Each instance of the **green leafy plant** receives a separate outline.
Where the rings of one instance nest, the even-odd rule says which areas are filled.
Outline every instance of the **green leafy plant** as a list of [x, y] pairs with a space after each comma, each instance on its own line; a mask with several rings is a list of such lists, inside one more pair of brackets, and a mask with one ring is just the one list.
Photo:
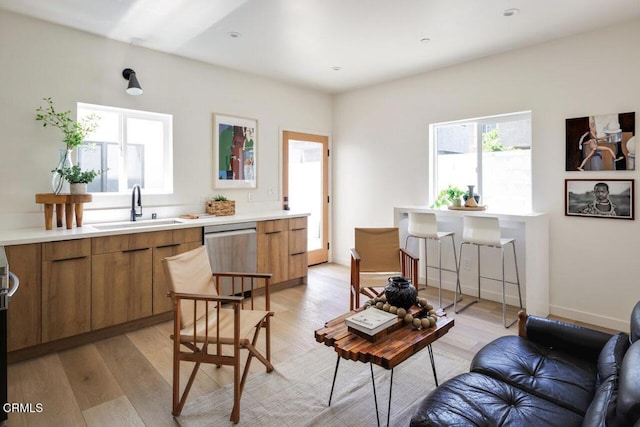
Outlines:
[[72, 119], [70, 110], [60, 112], [56, 110], [52, 98], [48, 98], [42, 98], [47, 102], [47, 107], [38, 107], [36, 110], [36, 120], [43, 122], [43, 127], [51, 126], [60, 129], [64, 135], [63, 142], [68, 150], [70, 150], [81, 145], [87, 136], [96, 130], [100, 117], [92, 113], [79, 121]]
[[501, 141], [497, 130], [493, 129], [483, 135], [482, 140], [482, 152], [492, 152], [509, 151], [514, 150], [514, 147], [505, 147]]
[[217, 201], [227, 201], [229, 200], [225, 197], [219, 194], [214, 196], [213, 196], [212, 200]]
[[58, 172], [65, 180], [71, 184], [82, 183], [90, 184], [97, 176], [103, 173], [103, 171], [89, 170], [82, 171], [82, 170], [79, 164], [71, 167], [66, 167], [62, 169], [55, 169], [51, 172]]
[[447, 206], [454, 203], [456, 200], [460, 200], [460, 197], [466, 193], [458, 187], [449, 184], [447, 188], [440, 191], [434, 203], [429, 207], [434, 208], [439, 208], [443, 206]]

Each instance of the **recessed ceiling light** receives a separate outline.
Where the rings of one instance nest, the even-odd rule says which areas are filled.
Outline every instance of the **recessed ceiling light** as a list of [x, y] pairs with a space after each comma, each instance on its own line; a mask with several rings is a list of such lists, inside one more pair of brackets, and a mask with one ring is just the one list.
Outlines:
[[241, 37], [242, 34], [238, 32], [232, 31], [230, 32], [228, 32], [228, 36], [232, 38], [237, 38]]
[[520, 10], [517, 8], [512, 8], [504, 10], [503, 15], [507, 17], [513, 16], [519, 13]]
[[421, 41], [419, 42], [424, 43], [428, 43], [432, 40], [431, 39], [427, 37], [425, 37], [419, 40]]
[[330, 68], [335, 71], [339, 71], [343, 68], [339, 66], [334, 66]]

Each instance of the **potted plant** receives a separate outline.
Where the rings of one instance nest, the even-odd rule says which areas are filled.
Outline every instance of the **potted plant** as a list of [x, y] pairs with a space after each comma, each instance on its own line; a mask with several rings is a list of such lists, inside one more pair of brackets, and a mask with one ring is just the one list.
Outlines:
[[208, 214], [212, 214], [218, 216], [235, 215], [235, 201], [228, 200], [225, 196], [219, 194], [212, 197], [213, 198], [207, 201], [206, 210]]
[[[61, 130], [63, 134], [62, 142], [65, 144], [65, 149], [61, 149], [59, 161], [56, 171], [73, 165], [71, 158], [73, 149], [81, 145], [87, 136], [96, 130], [98, 124], [99, 116], [92, 114], [78, 121], [72, 119], [70, 110], [60, 112], [55, 109], [53, 100], [50, 98], [42, 98], [47, 102], [47, 107], [38, 107], [36, 110], [36, 121], [42, 121], [44, 127], [55, 127]], [[52, 189], [56, 195], [62, 192], [66, 182], [61, 174], [53, 173], [51, 183]]]
[[434, 208], [439, 208], [445, 206], [451, 205], [456, 206], [461, 206], [461, 202], [460, 198], [466, 193], [458, 187], [449, 184], [447, 188], [440, 191], [434, 203], [429, 207]]
[[55, 169], [52, 171], [58, 174], [70, 184], [70, 194], [85, 194], [87, 191], [87, 184], [91, 183], [99, 174], [103, 173], [103, 171], [89, 170], [82, 170], [79, 164], [69, 167], [65, 167], [61, 169]]

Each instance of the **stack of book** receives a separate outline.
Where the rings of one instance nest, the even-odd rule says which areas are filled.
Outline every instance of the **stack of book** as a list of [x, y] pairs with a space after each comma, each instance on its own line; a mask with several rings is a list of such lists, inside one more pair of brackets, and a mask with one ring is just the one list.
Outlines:
[[395, 326], [400, 322], [402, 325], [402, 319], [399, 319], [397, 315], [372, 307], [361, 311], [345, 319], [349, 332], [353, 333], [368, 340], [373, 342], [387, 335], [388, 332], [395, 330]]

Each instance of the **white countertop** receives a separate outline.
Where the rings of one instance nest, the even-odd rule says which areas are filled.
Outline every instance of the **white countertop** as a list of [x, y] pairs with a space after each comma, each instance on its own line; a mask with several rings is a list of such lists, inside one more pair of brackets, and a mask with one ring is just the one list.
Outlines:
[[521, 222], [532, 218], [547, 217], [546, 213], [535, 212], [521, 213], [508, 213], [489, 210], [458, 210], [431, 208], [427, 206], [400, 206], [394, 208], [397, 212], [401, 212], [405, 213], [410, 212], [431, 212], [439, 215], [455, 217], [461, 217], [466, 215], [485, 216], [492, 216], [499, 217], [501, 220]]
[[[126, 225], [122, 228], [105, 230], [98, 229], [91, 224], [85, 224], [81, 227], [74, 227], [70, 230], [63, 227], [45, 230], [44, 226], [36, 228], [27, 228], [12, 230], [0, 230], [0, 246], [67, 240], [75, 239], [156, 231], [208, 226], [212, 225], [229, 224], [256, 221], [283, 219], [295, 217], [308, 216], [308, 213], [279, 210], [275, 211], [257, 212], [224, 216], [209, 216], [197, 219], [171, 218], [177, 222], [170, 224], [153, 224], [155, 220], [159, 222], [170, 218], [162, 218], [154, 220], [137, 221], [145, 226], [131, 228], [126, 226], [130, 222], [118, 222]], [[100, 223], [104, 225], [109, 223]]]

